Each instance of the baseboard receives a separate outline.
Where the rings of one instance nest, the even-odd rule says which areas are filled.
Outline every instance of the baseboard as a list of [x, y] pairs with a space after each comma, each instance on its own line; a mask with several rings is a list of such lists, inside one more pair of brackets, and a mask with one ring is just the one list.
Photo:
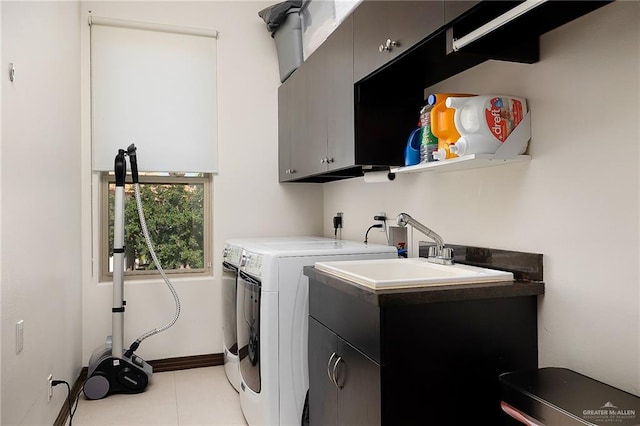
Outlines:
[[[216, 354], [210, 354], [170, 358], [147, 361], [153, 368], [153, 373], [183, 370], [188, 369], [224, 365], [223, 354], [220, 353]], [[75, 401], [79, 396], [88, 373], [87, 367], [83, 367], [71, 390], [71, 401]], [[69, 408], [67, 400], [65, 400], [55, 421], [53, 426], [62, 426], [66, 425], [69, 415]]]
[[170, 371], [174, 371], [186, 369], [206, 367], [223, 365], [224, 361], [222, 352], [217, 354], [211, 354], [191, 356], [164, 359], [148, 361], [148, 362], [153, 368], [154, 373]]

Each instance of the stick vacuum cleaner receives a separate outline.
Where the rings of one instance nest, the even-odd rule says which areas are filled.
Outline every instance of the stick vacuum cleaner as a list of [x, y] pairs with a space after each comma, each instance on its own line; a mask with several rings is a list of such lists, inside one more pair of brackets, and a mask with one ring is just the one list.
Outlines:
[[[177, 321], [180, 311], [180, 303], [176, 292], [164, 272], [157, 258], [149, 236], [142, 208], [139, 186], [136, 152], [136, 147], [132, 144], [126, 150], [120, 149], [115, 158], [115, 177], [116, 181], [114, 215], [113, 276], [112, 336], [107, 337], [105, 345], [96, 349], [89, 360], [88, 377], [84, 384], [83, 391], [86, 397], [91, 400], [103, 398], [113, 393], [140, 393], [146, 389], [153, 372], [152, 366], [134, 353], [144, 339], [169, 328]], [[126, 161], [127, 155], [130, 161], [132, 178], [140, 223], [148, 248], [157, 268], [174, 297], [176, 311], [172, 320], [164, 326], [145, 333], [132, 343], [128, 350], [124, 351], [123, 341], [124, 337], [124, 315], [126, 303], [124, 299], [124, 220]]]

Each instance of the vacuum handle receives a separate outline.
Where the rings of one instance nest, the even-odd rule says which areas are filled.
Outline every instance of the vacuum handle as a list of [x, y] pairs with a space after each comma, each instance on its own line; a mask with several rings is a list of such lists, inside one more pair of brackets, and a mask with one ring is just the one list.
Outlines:
[[130, 159], [132, 174], [132, 180], [134, 184], [139, 183], [138, 174], [137, 159], [136, 152], [136, 148], [134, 144], [131, 144], [127, 149], [127, 153]]
[[[114, 170], [116, 181], [116, 186], [120, 187], [124, 187], [125, 183], [126, 173], [126, 167], [125, 150], [119, 149], [114, 162]], [[137, 171], [137, 165], [136, 168]]]

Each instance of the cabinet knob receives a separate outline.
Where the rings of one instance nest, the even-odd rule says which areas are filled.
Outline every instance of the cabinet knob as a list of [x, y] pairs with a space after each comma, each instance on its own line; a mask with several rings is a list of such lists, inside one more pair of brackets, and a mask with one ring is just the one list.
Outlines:
[[320, 160], [321, 164], [325, 164], [327, 162], [327, 158], [321, 158]]
[[379, 47], [379, 51], [380, 53], [393, 51], [392, 50], [393, 47], [399, 46], [399, 44], [396, 40], [387, 39], [385, 43], [381, 44]]
[[285, 174], [293, 174], [297, 172], [293, 169], [286, 169], [285, 172]]
[[329, 163], [333, 163], [334, 162], [334, 158], [327, 158], [327, 162]]

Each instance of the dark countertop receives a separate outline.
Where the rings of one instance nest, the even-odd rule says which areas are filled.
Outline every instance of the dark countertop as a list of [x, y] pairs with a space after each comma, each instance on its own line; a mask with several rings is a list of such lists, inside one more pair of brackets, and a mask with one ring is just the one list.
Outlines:
[[434, 287], [388, 289], [380, 290], [375, 290], [321, 271], [312, 266], [304, 266], [303, 273], [311, 280], [327, 285], [378, 306], [387, 306], [431, 303], [479, 299], [530, 296], [544, 294], [544, 282], [538, 281], [534, 282], [520, 280], [504, 282], [438, 286]]

